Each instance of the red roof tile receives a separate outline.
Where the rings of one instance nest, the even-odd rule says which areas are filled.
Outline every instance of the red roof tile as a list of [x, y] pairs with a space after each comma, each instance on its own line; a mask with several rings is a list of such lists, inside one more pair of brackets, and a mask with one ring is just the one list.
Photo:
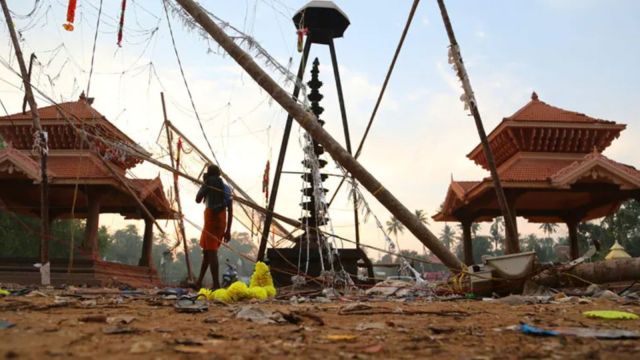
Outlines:
[[[35, 160], [30, 157], [19, 150], [9, 146], [7, 148], [0, 150], [0, 165], [7, 162], [11, 163], [13, 168], [18, 167], [19, 171], [25, 174], [34, 180], [39, 181], [41, 177], [40, 174], [40, 164]], [[49, 168], [47, 172], [50, 177], [53, 171]], [[0, 168], [6, 168], [6, 166], [0, 166]]]
[[511, 116], [506, 118], [507, 120], [526, 121], [539, 121], [562, 122], [591, 123], [598, 123], [615, 124], [615, 122], [590, 117], [584, 114], [563, 109], [553, 106], [539, 100], [535, 91], [532, 96], [532, 100]]
[[[81, 119], [91, 119], [106, 118], [85, 101], [79, 99], [79, 101], [60, 103], [58, 105], [64, 113], [72, 114]], [[41, 120], [60, 119], [65, 119], [60, 114], [56, 105], [42, 107], [37, 109]], [[32, 118], [31, 114], [28, 110], [26, 113], [19, 113], [2, 117], [0, 117], [0, 121], [25, 120], [31, 120]]]
[[72, 155], [58, 156], [50, 156], [48, 159], [48, 166], [54, 173], [56, 178], [65, 179], [73, 179], [77, 178], [84, 179], [114, 178], [110, 171], [98, 160], [94, 154], [77, 156]]
[[507, 167], [499, 170], [499, 176], [501, 181], [511, 181], [515, 182], [532, 181], [546, 181], [552, 176], [562, 169], [572, 164], [575, 160], [559, 159], [522, 158], [515, 161]]

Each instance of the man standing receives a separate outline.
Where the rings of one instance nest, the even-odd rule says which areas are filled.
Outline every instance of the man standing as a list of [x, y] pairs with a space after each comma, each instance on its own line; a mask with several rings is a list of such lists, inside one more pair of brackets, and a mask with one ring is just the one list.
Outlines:
[[233, 216], [233, 211], [231, 190], [228, 185], [224, 183], [221, 177], [221, 172], [218, 166], [214, 165], [209, 165], [207, 171], [204, 175], [204, 182], [197, 194], [195, 202], [200, 203], [204, 200], [206, 206], [204, 214], [204, 225], [200, 240], [200, 245], [203, 251], [203, 258], [199, 276], [196, 286], [197, 289], [201, 288], [203, 279], [206, 273], [207, 267], [210, 267], [213, 283], [213, 289], [220, 288], [219, 273], [218, 250], [221, 245], [222, 241], [228, 242], [231, 237], [231, 227]]

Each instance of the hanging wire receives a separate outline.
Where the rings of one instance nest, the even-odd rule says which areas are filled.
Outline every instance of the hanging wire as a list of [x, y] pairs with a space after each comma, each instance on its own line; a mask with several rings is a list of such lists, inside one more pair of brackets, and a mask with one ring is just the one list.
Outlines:
[[101, 18], [102, 10], [103, 0], [100, 0], [100, 1], [97, 20], [96, 24], [96, 28], [94, 38], [90, 68], [88, 79], [87, 87], [86, 96], [89, 97], [90, 91], [91, 80], [93, 72], [97, 41], [100, 22], [101, 22]]
[[215, 162], [219, 165], [219, 162], [217, 158], [210, 142], [205, 132], [203, 124], [196, 107], [194, 101], [188, 82], [187, 82], [182, 63], [178, 52], [172, 27], [168, 11], [167, 4], [167, 0], [163, 0], [163, 5], [169, 30], [173, 48], [179, 67], [182, 78], [190, 100], [193, 110], [199, 125], [200, 129], [210, 151]]

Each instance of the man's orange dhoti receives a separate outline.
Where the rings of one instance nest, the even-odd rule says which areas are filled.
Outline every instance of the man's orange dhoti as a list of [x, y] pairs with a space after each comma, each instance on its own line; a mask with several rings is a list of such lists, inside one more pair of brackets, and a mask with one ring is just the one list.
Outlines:
[[218, 211], [215, 211], [209, 208], [206, 208], [204, 214], [204, 226], [200, 240], [200, 245], [203, 250], [218, 250], [223, 240], [226, 229], [226, 209], [222, 209]]

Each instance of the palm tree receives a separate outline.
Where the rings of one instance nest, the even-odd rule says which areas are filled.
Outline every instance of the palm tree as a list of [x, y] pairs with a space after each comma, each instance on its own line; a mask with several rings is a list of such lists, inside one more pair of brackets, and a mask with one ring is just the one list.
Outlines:
[[490, 233], [491, 237], [494, 242], [494, 252], [498, 250], [503, 242], [504, 238], [503, 234], [505, 229], [504, 226], [504, 219], [500, 216], [495, 218], [490, 228]]
[[403, 233], [405, 228], [404, 226], [396, 217], [392, 216], [386, 223], [387, 228], [386, 229], [387, 232], [394, 235], [397, 241], [398, 232], [399, 233]]
[[429, 220], [427, 214], [424, 210], [418, 209], [414, 211], [414, 213], [415, 215], [422, 224], [427, 225], [429, 224]]
[[[427, 214], [424, 210], [420, 209], [415, 209], [414, 213], [416, 217], [423, 225], [427, 225], [429, 224], [429, 220]], [[423, 251], [425, 256], [426, 256], [428, 252], [426, 246], [423, 245]]]
[[456, 235], [455, 232], [452, 227], [451, 227], [447, 224], [446, 223], [440, 235], [440, 241], [450, 250], [455, 240]]
[[548, 236], [546, 237], [551, 237], [552, 234], [556, 232], [559, 225], [555, 223], [543, 223], [538, 227]]

